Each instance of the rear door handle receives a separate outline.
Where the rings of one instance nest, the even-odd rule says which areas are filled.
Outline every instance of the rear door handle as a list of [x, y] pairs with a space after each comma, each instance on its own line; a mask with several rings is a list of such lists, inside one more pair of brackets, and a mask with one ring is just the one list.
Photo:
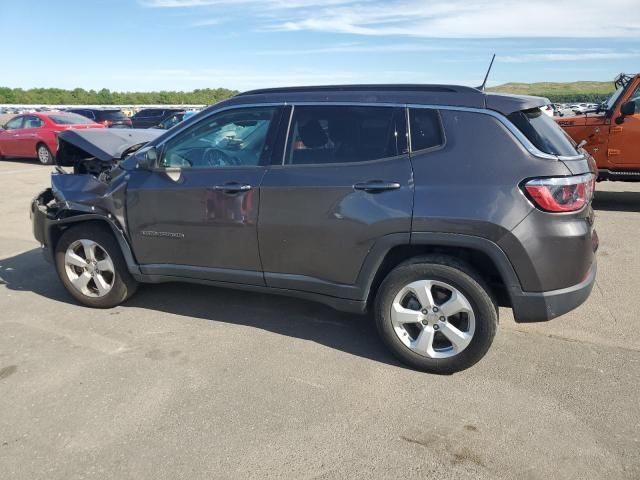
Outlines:
[[390, 182], [375, 180], [371, 181], [357, 183], [353, 185], [353, 188], [357, 190], [362, 190], [369, 193], [374, 193], [398, 189], [402, 186], [397, 182]]
[[216, 191], [221, 191], [227, 193], [234, 193], [245, 192], [251, 190], [252, 186], [248, 184], [243, 184], [236, 182], [229, 182], [227, 183], [213, 186], [212, 189]]

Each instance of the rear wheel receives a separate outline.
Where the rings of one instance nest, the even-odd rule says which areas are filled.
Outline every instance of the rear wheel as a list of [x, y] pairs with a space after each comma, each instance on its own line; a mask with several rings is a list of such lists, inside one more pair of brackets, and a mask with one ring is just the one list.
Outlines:
[[56, 246], [55, 259], [57, 272], [62, 282], [71, 295], [78, 301], [87, 306], [97, 308], [110, 308], [118, 305], [123, 302], [133, 294], [137, 288], [137, 283], [129, 273], [120, 249], [111, 232], [105, 227], [94, 223], [77, 225], [64, 232]]
[[41, 143], [36, 148], [37, 157], [40, 162], [44, 165], [50, 165], [54, 162], [54, 157], [49, 149], [46, 145]]
[[382, 283], [376, 298], [375, 316], [378, 331], [383, 341], [400, 360], [417, 369], [433, 373], [449, 374], [466, 369], [480, 360], [487, 352], [494, 338], [497, 326], [497, 306], [490, 293], [476, 274], [466, 265], [451, 257], [433, 255], [421, 258], [395, 268]]

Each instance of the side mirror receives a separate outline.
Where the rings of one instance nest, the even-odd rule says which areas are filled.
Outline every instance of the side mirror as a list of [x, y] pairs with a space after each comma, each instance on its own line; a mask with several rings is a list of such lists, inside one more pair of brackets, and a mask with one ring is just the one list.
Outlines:
[[139, 158], [137, 159], [136, 168], [143, 170], [152, 170], [156, 166], [158, 158], [158, 154], [155, 147], [150, 147], [139, 153]]
[[636, 105], [634, 101], [629, 101], [622, 104], [620, 109], [621, 115], [615, 118], [615, 123], [618, 125], [624, 124], [625, 116], [634, 115], [636, 109]]
[[632, 115], [634, 115], [636, 110], [636, 105], [635, 101], [629, 101], [624, 103], [621, 107], [621, 114], [625, 116]]

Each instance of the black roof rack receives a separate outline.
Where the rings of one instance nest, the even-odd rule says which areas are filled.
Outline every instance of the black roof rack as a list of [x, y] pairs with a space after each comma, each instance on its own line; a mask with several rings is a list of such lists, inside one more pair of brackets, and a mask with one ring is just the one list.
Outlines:
[[433, 93], [476, 93], [481, 95], [484, 93], [472, 87], [454, 85], [404, 84], [356, 84], [354, 85], [336, 85], [314, 86], [304, 86], [273, 88], [258, 89], [240, 93], [236, 96], [256, 95], [263, 94], [322, 92], [369, 92], [373, 91], [386, 92], [394, 92], [403, 91]]

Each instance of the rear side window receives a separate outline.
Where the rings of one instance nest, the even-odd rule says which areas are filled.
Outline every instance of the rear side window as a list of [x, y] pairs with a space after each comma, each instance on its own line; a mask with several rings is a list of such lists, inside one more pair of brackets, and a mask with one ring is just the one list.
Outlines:
[[385, 107], [333, 106], [295, 106], [285, 158], [285, 164], [302, 165], [361, 162], [397, 156], [407, 153], [407, 144], [405, 128], [406, 122], [403, 108]]
[[123, 112], [119, 111], [97, 111], [96, 114], [97, 119], [101, 121], [108, 120], [119, 120], [126, 119], [126, 117]]
[[150, 118], [154, 117], [161, 116], [162, 110], [154, 109], [146, 109], [139, 111], [135, 116], [135, 117], [140, 118]]
[[508, 118], [528, 139], [536, 148], [545, 153], [553, 155], [574, 156], [578, 154], [577, 150], [568, 136], [556, 122], [550, 117], [546, 115], [538, 108], [515, 112], [509, 115]]
[[43, 127], [44, 123], [40, 118], [33, 116], [26, 116], [28, 117], [24, 117], [24, 119], [23, 128], [27, 129], [28, 128], [38, 128]]
[[444, 143], [440, 119], [437, 110], [429, 109], [412, 108], [409, 112], [411, 135], [411, 147], [413, 152], [440, 146]]
[[60, 113], [62, 114], [49, 115], [49, 118], [55, 123], [59, 125], [87, 124], [93, 124], [94, 122], [86, 117], [77, 114], [71, 113]]

